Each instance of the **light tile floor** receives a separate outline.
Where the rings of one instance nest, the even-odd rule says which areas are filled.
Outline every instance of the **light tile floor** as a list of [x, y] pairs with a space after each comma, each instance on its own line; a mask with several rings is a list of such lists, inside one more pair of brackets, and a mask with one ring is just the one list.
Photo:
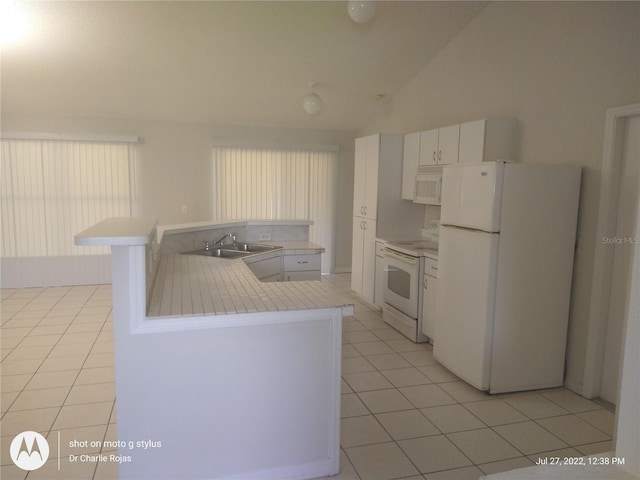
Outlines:
[[[355, 315], [344, 319], [341, 442], [341, 473], [338, 479], [475, 479], [482, 475], [532, 465], [538, 458], [588, 455], [612, 450], [614, 413], [565, 389], [560, 389], [492, 396], [476, 390], [452, 375], [433, 358], [431, 347], [412, 343], [383, 322], [380, 314], [355, 298]], [[108, 455], [117, 453], [103, 443], [117, 440], [114, 382], [110, 285], [2, 290], [2, 357], [1, 478], [10, 480], [71, 478], [82, 479], [117, 479], [117, 466], [113, 462], [98, 461], [97, 454]], [[45, 467], [29, 473], [14, 467], [8, 452], [10, 442], [18, 432], [32, 429], [46, 435], [53, 452]], [[334, 275], [322, 278], [341, 292], [349, 291], [349, 275]], [[95, 461], [79, 462], [69, 469], [68, 454], [92, 454]], [[66, 468], [58, 470], [58, 437]], [[72, 440], [88, 443], [70, 446]]]

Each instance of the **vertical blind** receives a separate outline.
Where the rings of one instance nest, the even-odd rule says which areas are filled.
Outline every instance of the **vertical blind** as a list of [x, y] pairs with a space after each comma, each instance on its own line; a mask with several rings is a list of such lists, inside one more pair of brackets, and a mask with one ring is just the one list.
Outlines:
[[214, 174], [214, 214], [217, 220], [244, 219], [308, 219], [314, 222], [310, 229], [310, 241], [325, 247], [322, 262], [322, 273], [330, 273], [332, 266], [334, 230], [335, 226], [335, 165], [337, 157], [336, 151], [323, 151], [222, 147], [215, 147], [213, 152]]
[[2, 139], [1, 144], [2, 257], [30, 257], [104, 254], [110, 253], [108, 247], [75, 247], [73, 238], [75, 234], [108, 217], [121, 216], [131, 216], [133, 203], [132, 177], [135, 146], [124, 143], [47, 140], [10, 140]]

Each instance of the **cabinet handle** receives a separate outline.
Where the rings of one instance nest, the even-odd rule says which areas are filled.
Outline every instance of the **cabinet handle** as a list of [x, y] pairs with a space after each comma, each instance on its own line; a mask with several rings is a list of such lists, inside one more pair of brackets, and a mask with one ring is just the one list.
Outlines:
[[438, 162], [442, 161], [441, 160], [441, 155], [442, 157], [441, 153], [443, 152], [439, 151], [438, 152]]
[[429, 267], [431, 268], [431, 270], [437, 271], [438, 269], [437, 267], [433, 266]]
[[367, 225], [366, 221], [363, 221], [363, 230], [366, 230], [366, 225]]
[[364, 214], [364, 211], [365, 207], [363, 206], [362, 205], [360, 210], [361, 214]]
[[427, 290], [427, 276], [424, 276], [423, 284], [424, 288], [424, 290]]
[[436, 151], [434, 151], [432, 157], [434, 163], [436, 163]]
[[305, 264], [309, 263], [309, 262], [305, 260], [303, 261], [299, 261], [296, 263], [301, 264]]
[[364, 215], [367, 215], [367, 206], [364, 206]]

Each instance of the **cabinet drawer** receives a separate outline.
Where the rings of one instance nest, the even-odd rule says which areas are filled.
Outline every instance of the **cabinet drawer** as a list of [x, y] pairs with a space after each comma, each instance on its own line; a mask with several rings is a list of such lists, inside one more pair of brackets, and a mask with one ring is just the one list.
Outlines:
[[428, 258], [424, 258], [425, 264], [425, 274], [433, 277], [437, 277], [438, 275], [438, 262], [439, 261]]
[[288, 272], [293, 271], [321, 270], [321, 263], [320, 254], [312, 254], [308, 255], [284, 255], [284, 271]]

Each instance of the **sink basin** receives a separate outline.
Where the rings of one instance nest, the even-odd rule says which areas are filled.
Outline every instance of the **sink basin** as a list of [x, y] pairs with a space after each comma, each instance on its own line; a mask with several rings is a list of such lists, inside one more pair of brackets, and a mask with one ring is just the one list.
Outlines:
[[254, 252], [261, 252], [278, 249], [283, 247], [276, 246], [259, 244], [245, 243], [238, 243], [235, 245], [230, 245], [222, 247], [224, 249], [229, 249], [235, 251], [256, 253]]
[[185, 252], [185, 254], [200, 255], [214, 257], [231, 259], [246, 256], [249, 252], [242, 251], [238, 250], [233, 250], [225, 248], [216, 248], [207, 250], [203, 249], [193, 251]]

